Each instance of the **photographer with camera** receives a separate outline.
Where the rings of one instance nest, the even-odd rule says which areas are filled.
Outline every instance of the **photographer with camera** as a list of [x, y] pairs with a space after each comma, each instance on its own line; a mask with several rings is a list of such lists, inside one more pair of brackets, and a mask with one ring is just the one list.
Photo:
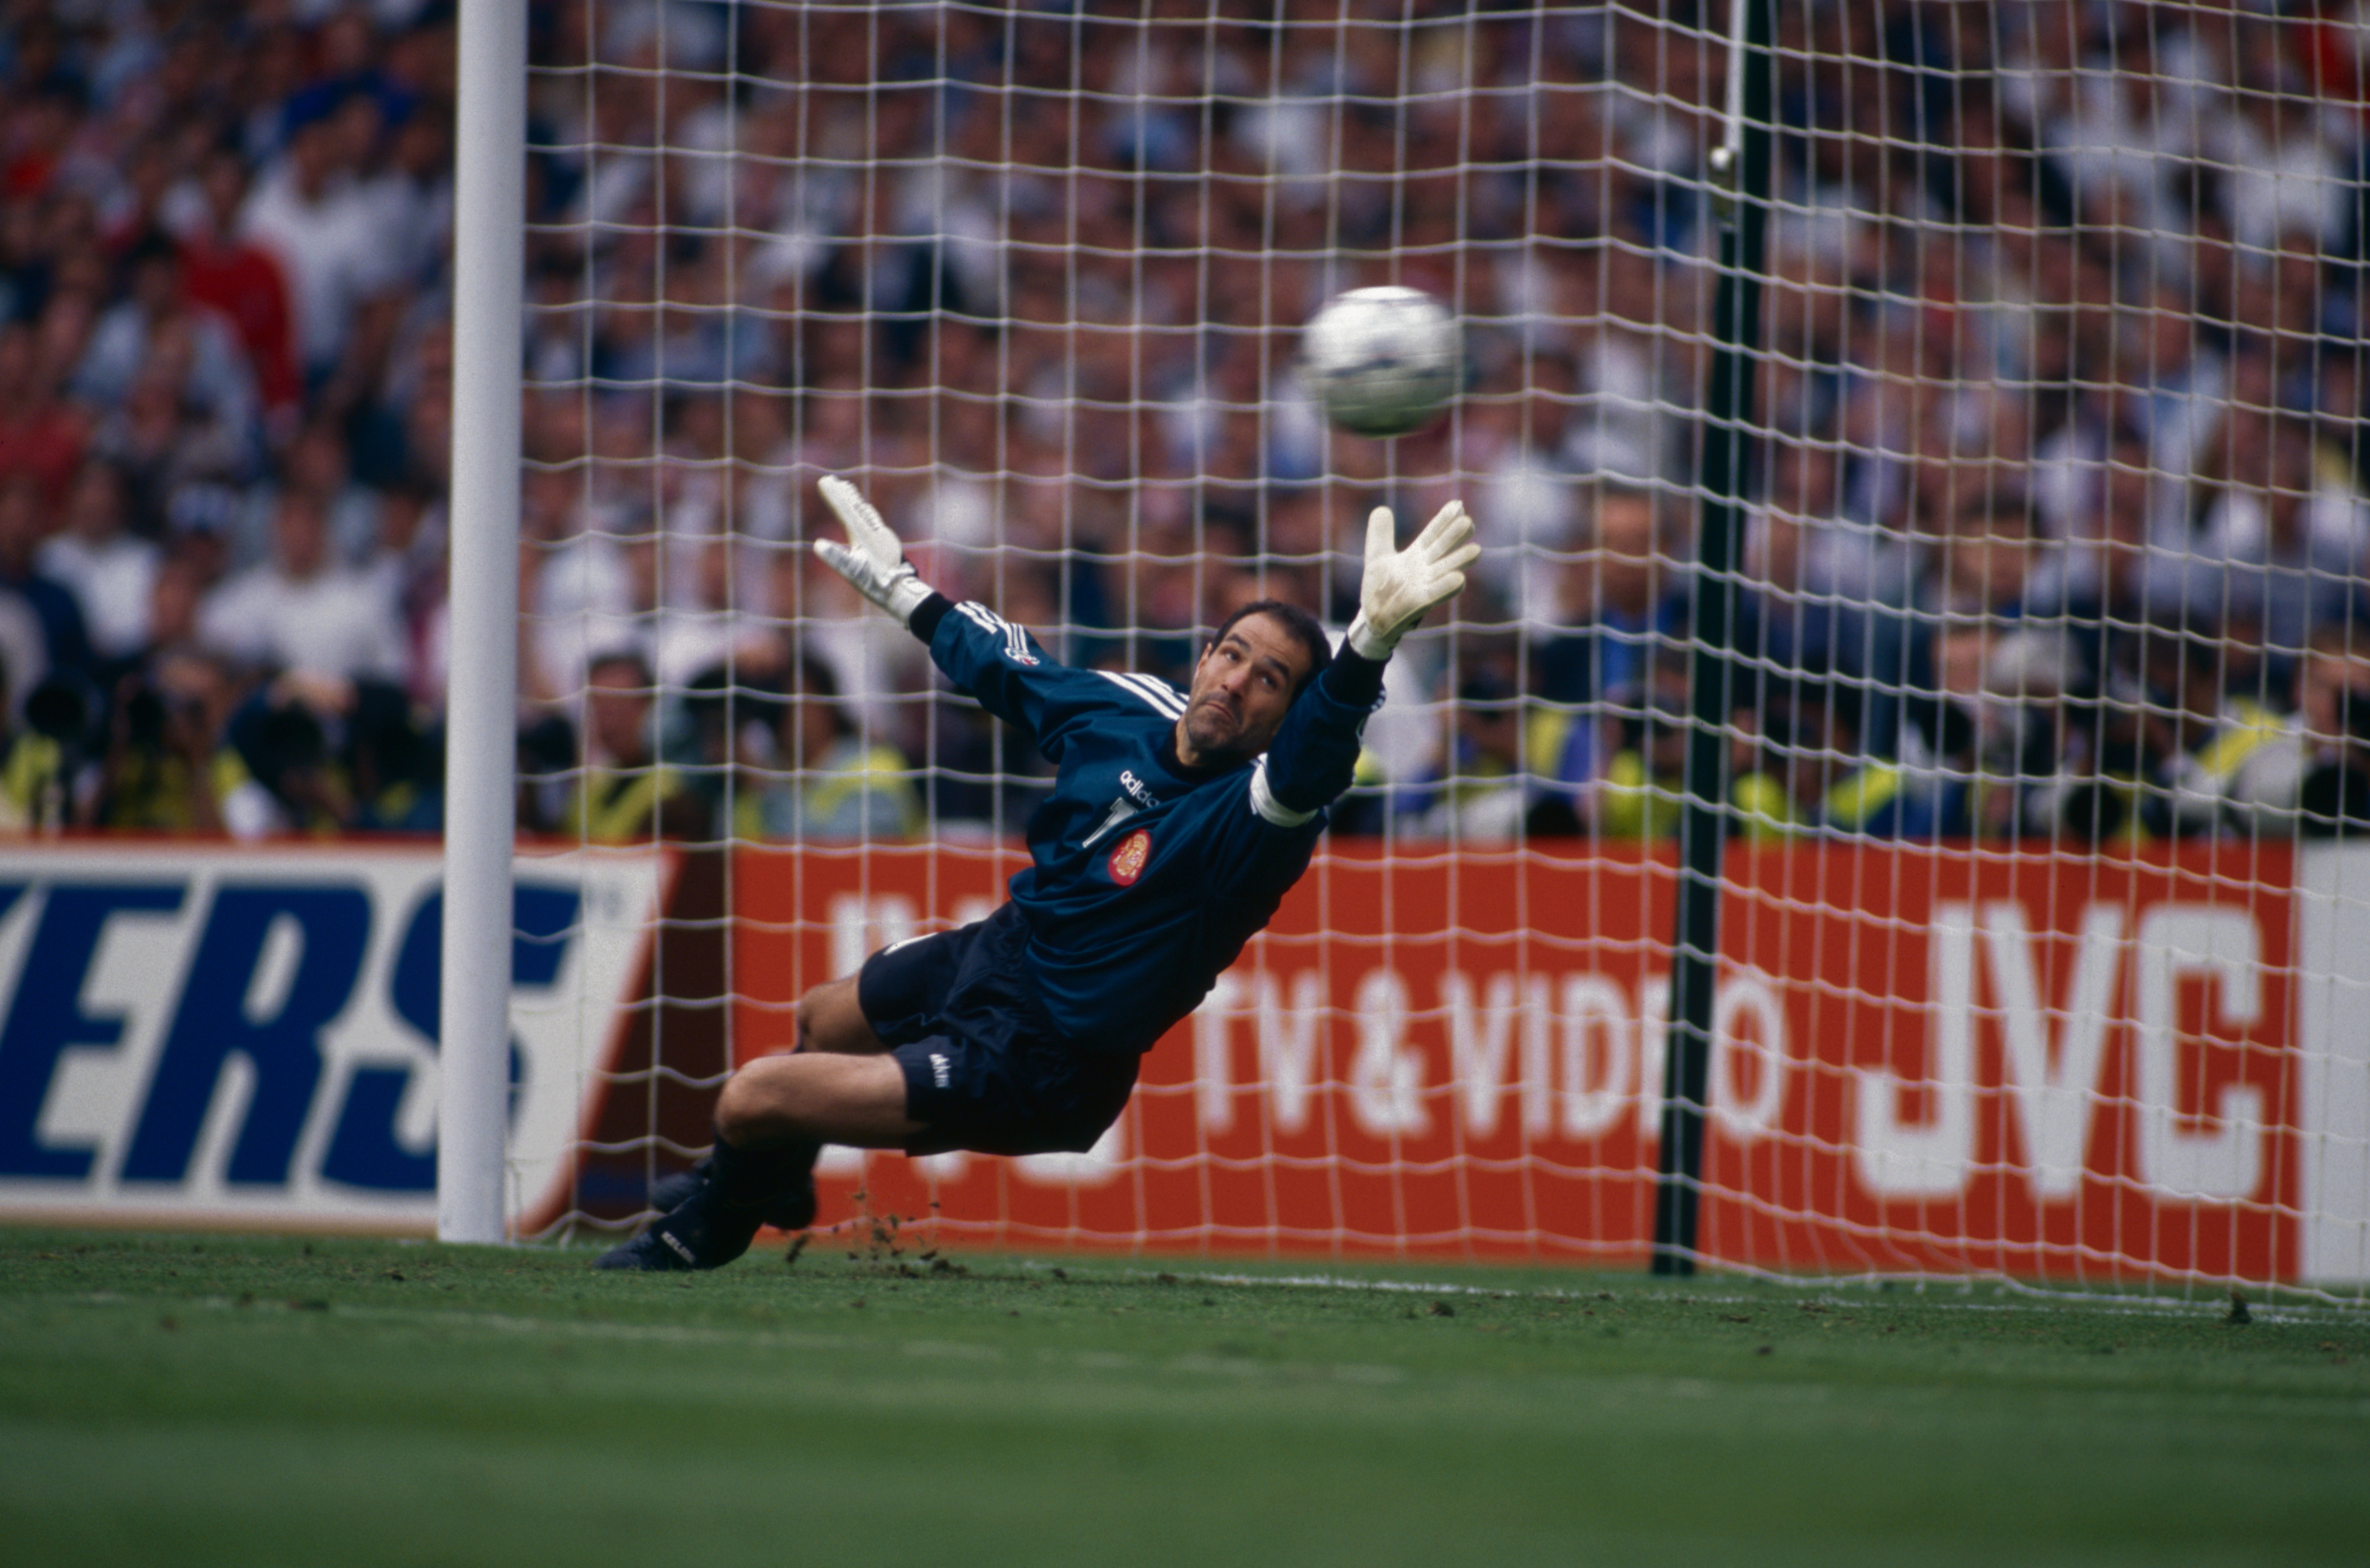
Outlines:
[[2370, 839], [2370, 632], [2348, 620], [2323, 624], [2312, 633], [2297, 675], [2297, 711], [2287, 719], [2278, 744], [2266, 748], [2262, 762], [2254, 771], [2251, 788], [2231, 803], [2257, 830], [2266, 835], [2294, 833], [2305, 839]]
[[5, 658], [0, 658], [0, 836], [54, 832], [71, 822], [77, 755], [76, 743], [87, 714], [82, 683], [65, 675], [44, 678], [26, 697], [23, 724], [16, 722], [17, 709]]
[[192, 647], [164, 649], [118, 681], [92, 818], [95, 826], [117, 830], [213, 833], [224, 830], [224, 800], [247, 781], [245, 770], [223, 739], [235, 693], [220, 662]]

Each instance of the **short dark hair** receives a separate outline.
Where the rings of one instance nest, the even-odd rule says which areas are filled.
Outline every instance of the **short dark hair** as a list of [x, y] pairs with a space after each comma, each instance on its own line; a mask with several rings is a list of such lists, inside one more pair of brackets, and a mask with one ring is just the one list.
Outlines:
[[1857, 751], [1862, 734], [1865, 694], [1860, 684], [1850, 680], [1808, 670], [1765, 685], [1763, 698], [1766, 732], [1783, 743], [1800, 745], [1799, 725], [1805, 715], [1818, 715], [1831, 726], [1850, 731], [1841, 749]]
[[585, 669], [588, 681], [592, 674], [604, 669], [622, 667], [629, 670], [635, 677], [633, 684], [644, 688], [655, 685], [655, 676], [649, 659], [636, 648], [620, 646], [595, 654], [588, 659]]
[[1294, 698], [1333, 661], [1334, 652], [1330, 638], [1316, 617], [1297, 605], [1272, 599], [1262, 599], [1242, 605], [1230, 613], [1212, 635], [1211, 646], [1217, 646], [1236, 624], [1252, 614], [1266, 614], [1277, 620], [1293, 638], [1299, 642], [1310, 656], [1309, 669], [1294, 688]]
[[[1953, 518], [1979, 520], [1988, 524], [2005, 521], [2013, 525], [2015, 533], [2031, 537], [2040, 533], [2031, 498], [2020, 489], [1986, 487], [1981, 494], [1956, 509]], [[1993, 537], [1998, 536], [1999, 530], [1994, 528], [1985, 530]]]
[[844, 704], [841, 684], [835, 668], [811, 648], [801, 644], [793, 653], [787, 681], [788, 695], [811, 703], [820, 703], [827, 708], [834, 736], [844, 738], [857, 732], [857, 726]]

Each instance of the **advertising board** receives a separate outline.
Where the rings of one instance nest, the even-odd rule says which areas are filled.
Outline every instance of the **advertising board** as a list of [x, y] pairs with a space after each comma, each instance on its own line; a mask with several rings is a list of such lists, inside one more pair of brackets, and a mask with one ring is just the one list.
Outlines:
[[[1722, 913], [1700, 1245], [1716, 1260], [1765, 1268], [2111, 1276], [2362, 1277], [2370, 1106], [2361, 987], [2370, 969], [2357, 852], [2323, 852], [2305, 889], [2287, 849], [2217, 848], [2094, 858], [1839, 846], [1732, 852]], [[1013, 1161], [832, 1157], [825, 1170], [872, 1204], [1008, 1242], [1642, 1260], [1650, 1244], [1675, 878], [1669, 863], [1647, 856], [1381, 853], [1333, 845], [1194, 1014], [1152, 1051], [1128, 1113], [1093, 1154]], [[740, 1055], [788, 1040], [787, 1009], [803, 985], [846, 972], [880, 944], [984, 913], [1016, 862], [997, 852], [864, 853], [745, 853], [735, 883]], [[2351, 920], [2330, 867], [2356, 864]], [[2318, 956], [2300, 980], [2299, 941]]]
[[[2370, 852], [2205, 849], [2095, 860], [1838, 846], [1733, 853], [1722, 918], [1699, 1244], [1717, 1262], [1793, 1270], [2364, 1280], [2370, 1265]], [[1202, 1004], [1148, 1055], [1135, 1101], [1095, 1150], [1018, 1160], [825, 1153], [825, 1209], [934, 1217], [952, 1240], [1037, 1244], [1641, 1262], [1651, 1239], [1674, 876], [1645, 855], [1427, 853], [1331, 848]], [[19, 845], [0, 858], [0, 1216], [92, 1221], [429, 1231], [432, 1227], [440, 860], [431, 845], [215, 846]], [[729, 1031], [737, 1060], [788, 1046], [797, 996], [891, 941], [984, 915], [1019, 859], [1004, 845], [741, 847], [727, 863], [652, 851], [521, 852], [518, 874], [509, 1210], [525, 1234], [578, 1212], [622, 1220], [639, 1207], [648, 1175], [697, 1149]]]
[[[11, 846], [0, 859], [0, 1214], [66, 1219], [432, 1231], [442, 859], [437, 846], [330, 844], [266, 848], [91, 842]], [[509, 1211], [529, 1230], [565, 1203], [577, 1142], [594, 1108], [672, 868], [664, 853], [642, 851], [522, 852], [516, 869]]]

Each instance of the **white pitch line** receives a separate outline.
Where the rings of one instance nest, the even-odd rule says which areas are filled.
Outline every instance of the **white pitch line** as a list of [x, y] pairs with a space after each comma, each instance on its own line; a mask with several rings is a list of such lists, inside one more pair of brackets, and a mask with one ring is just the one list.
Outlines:
[[[1240, 1286], [1273, 1285], [1302, 1288], [1586, 1302], [1612, 1295], [1616, 1304], [1624, 1301], [1775, 1308], [1808, 1303], [1840, 1309], [1876, 1310], [1888, 1306], [1915, 1304], [1950, 1311], [2007, 1312], [2070, 1306], [2097, 1315], [2172, 1319], [2199, 1316], [2225, 1307], [2223, 1298], [2203, 1298], [2188, 1302], [2103, 1298], [2024, 1288], [2011, 1288], [2019, 1299], [1995, 1302], [1941, 1299], [1916, 1285], [1901, 1288], [1899, 1300], [1878, 1295], [1835, 1295], [1832, 1282], [1821, 1288], [1824, 1293], [1779, 1301], [1765, 1297], [1654, 1289], [1620, 1292], [1505, 1288], [1427, 1281], [1360, 1278], [1320, 1275], [1262, 1275], [1123, 1268], [1114, 1272], [1129, 1279], [1152, 1279], [1166, 1272], [1178, 1282]], [[2358, 1320], [2363, 1314], [2348, 1306], [2284, 1307], [2249, 1301], [2248, 1310], [2255, 1322], [2311, 1324]], [[1936, 1283], [1933, 1290], [1965, 1294], [1956, 1284]], [[1024, 1262], [1023, 1268], [1044, 1270], [1055, 1265]]]

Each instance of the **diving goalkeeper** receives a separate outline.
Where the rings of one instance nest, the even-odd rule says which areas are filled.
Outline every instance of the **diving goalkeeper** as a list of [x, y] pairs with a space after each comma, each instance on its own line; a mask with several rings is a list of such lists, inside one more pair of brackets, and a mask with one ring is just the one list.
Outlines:
[[1052, 661], [1028, 633], [976, 603], [955, 604], [919, 581], [895, 534], [851, 484], [826, 476], [820, 490], [846, 527], [849, 542], [816, 541], [822, 559], [925, 642], [952, 683], [1030, 736], [1057, 771], [1053, 789], [1027, 829], [1031, 864], [1012, 877], [1009, 900], [979, 923], [886, 946], [851, 976], [811, 988], [797, 1005], [795, 1049], [750, 1061], [727, 1082], [718, 1101], [715, 1144], [678, 1202], [639, 1237], [604, 1253], [597, 1267], [640, 1270], [712, 1269], [741, 1256], [762, 1224], [801, 1230], [816, 1216], [812, 1167], [823, 1142], [926, 1153], [961, 1149], [1000, 1155], [1088, 1149], [1117, 1118], [1134, 1085], [1141, 1054], [1195, 1007], [1306, 868], [1329, 804], [1351, 785], [1363, 723], [1379, 703], [1385, 662], [1426, 611], [1457, 594], [1478, 551], [1461, 503], [1449, 502], [1403, 551], [1387, 508], [1369, 517], [1360, 609], [1338, 654], [1308, 612], [1271, 600], [1234, 611], [1202, 654], [1184, 694], [1153, 677], [1069, 669]]

